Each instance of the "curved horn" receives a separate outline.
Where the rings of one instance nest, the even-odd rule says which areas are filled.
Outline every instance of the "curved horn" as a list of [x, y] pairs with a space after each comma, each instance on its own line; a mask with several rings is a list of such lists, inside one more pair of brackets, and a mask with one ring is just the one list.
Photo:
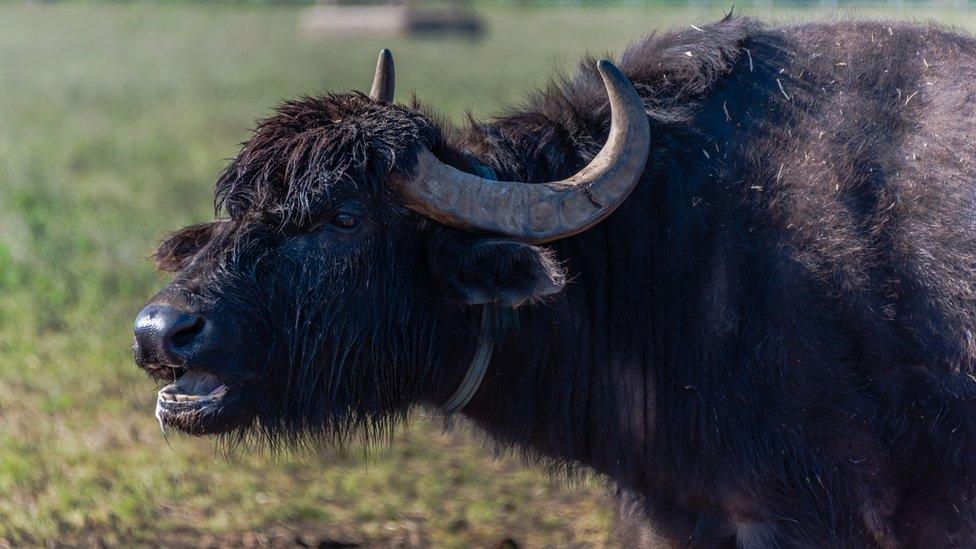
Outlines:
[[611, 111], [611, 125], [608, 140], [593, 160], [574, 176], [561, 181], [539, 184], [493, 181], [460, 171], [439, 161], [428, 149], [419, 152], [416, 176], [401, 185], [408, 207], [439, 222], [461, 229], [505, 235], [536, 243], [544, 243], [582, 232], [603, 220], [625, 200], [640, 179], [649, 154], [650, 130], [644, 104], [629, 80], [610, 61], [602, 60], [597, 64], [609, 96]]
[[389, 49], [382, 49], [379, 54], [374, 77], [369, 96], [374, 100], [381, 103], [392, 103], [394, 98], [395, 80], [395, 73], [393, 57]]

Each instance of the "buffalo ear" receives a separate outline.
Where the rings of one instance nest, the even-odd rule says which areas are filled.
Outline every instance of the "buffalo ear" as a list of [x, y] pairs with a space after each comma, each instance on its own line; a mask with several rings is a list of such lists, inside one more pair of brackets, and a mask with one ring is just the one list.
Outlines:
[[163, 271], [175, 272], [183, 269], [190, 261], [214, 236], [225, 221], [211, 221], [186, 227], [167, 236], [159, 245], [154, 252], [152, 258], [157, 268]]
[[461, 302], [469, 305], [495, 303], [510, 307], [514, 307], [560, 292], [565, 284], [565, 274], [550, 250], [512, 240], [455, 235], [437, 240], [431, 247], [429, 259], [432, 270], [441, 283]]

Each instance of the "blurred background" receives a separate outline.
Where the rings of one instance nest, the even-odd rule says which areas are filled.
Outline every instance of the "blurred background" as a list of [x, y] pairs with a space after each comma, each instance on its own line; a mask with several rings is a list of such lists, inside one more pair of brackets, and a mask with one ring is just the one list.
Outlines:
[[[582, 52], [615, 52], [647, 31], [669, 26], [699, 25], [720, 18], [732, 3], [686, 2], [492, 2], [463, 4], [363, 6], [249, 2], [239, 3], [0, 3], [0, 545], [230, 545], [507, 547], [606, 546], [612, 519], [606, 490], [600, 478], [553, 479], [509, 456], [493, 457], [465, 427], [445, 433], [437, 422], [419, 416], [388, 445], [333, 454], [272, 456], [257, 451], [224, 456], [206, 441], [172, 435], [165, 442], [152, 414], [155, 397], [153, 384], [130, 362], [131, 317], [165, 280], [145, 259], [163, 233], [212, 217], [211, 183], [253, 123], [282, 98], [329, 89], [368, 89], [378, 49], [389, 46], [396, 54], [398, 99], [414, 92], [450, 120], [461, 121], [467, 108], [483, 118], [515, 104], [556, 69], [569, 69]], [[976, 28], [975, 1], [897, 2], [881, 4], [736, 2], [735, 12], [780, 22], [858, 15], [904, 19], [934, 19], [965, 28]]]

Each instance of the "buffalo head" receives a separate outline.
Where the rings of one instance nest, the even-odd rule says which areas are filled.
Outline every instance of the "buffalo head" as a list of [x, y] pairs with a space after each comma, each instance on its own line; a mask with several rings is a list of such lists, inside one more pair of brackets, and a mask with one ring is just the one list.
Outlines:
[[156, 413], [161, 423], [194, 434], [260, 434], [297, 443], [313, 435], [339, 441], [349, 434], [387, 427], [417, 402], [439, 403], [445, 384], [457, 383], [470, 356], [472, 327], [477, 325], [479, 305], [513, 307], [559, 292], [565, 283], [561, 267], [541, 244], [586, 230], [611, 213], [630, 193], [644, 169], [650, 140], [643, 104], [628, 80], [605, 60], [598, 67], [609, 95], [612, 118], [608, 142], [587, 167], [566, 180], [547, 183], [495, 181], [489, 168], [445, 137], [438, 125], [418, 107], [393, 104], [393, 59], [383, 50], [370, 96], [349, 92], [283, 102], [272, 117], [263, 120], [216, 182], [216, 204], [224, 218], [184, 228], [167, 237], [154, 253], [157, 266], [176, 275], [135, 317], [135, 362], [165, 385], [159, 392]]

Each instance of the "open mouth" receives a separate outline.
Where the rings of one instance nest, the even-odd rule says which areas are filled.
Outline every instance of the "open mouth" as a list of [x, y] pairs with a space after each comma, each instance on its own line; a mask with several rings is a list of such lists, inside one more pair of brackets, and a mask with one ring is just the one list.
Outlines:
[[225, 431], [236, 425], [235, 417], [235, 407], [231, 405], [235, 399], [235, 391], [217, 376], [201, 370], [177, 368], [170, 368], [177, 380], [158, 390], [155, 414], [162, 430], [169, 426], [191, 434], [211, 434]]
[[168, 402], [197, 402], [205, 404], [222, 397], [227, 392], [228, 388], [218, 377], [202, 371], [197, 370], [184, 373], [175, 382], [165, 386], [159, 391], [158, 396], [160, 400]]

